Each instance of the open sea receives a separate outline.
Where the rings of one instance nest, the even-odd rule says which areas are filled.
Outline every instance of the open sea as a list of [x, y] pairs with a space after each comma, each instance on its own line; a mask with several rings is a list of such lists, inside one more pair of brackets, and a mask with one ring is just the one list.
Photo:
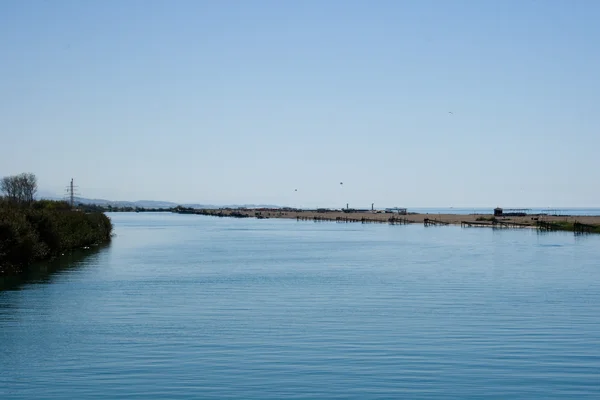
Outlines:
[[116, 235], [111, 244], [66, 256], [55, 262], [37, 265], [26, 277], [0, 279], [0, 399], [471, 399], [600, 399], [600, 235], [576, 235], [568, 232], [540, 233], [532, 229], [510, 230], [412, 225], [306, 222], [276, 219], [234, 219], [163, 213], [112, 213]]

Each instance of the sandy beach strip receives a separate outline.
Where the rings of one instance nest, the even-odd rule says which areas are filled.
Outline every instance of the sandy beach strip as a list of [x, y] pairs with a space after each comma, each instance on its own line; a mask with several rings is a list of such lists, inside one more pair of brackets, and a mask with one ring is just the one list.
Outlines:
[[[195, 210], [195, 213], [206, 215], [241, 217], [274, 218], [279, 218], [309, 220], [364, 222], [375, 222], [386, 223], [390, 222], [419, 223], [423, 224], [426, 220], [433, 223], [460, 225], [464, 223], [470, 223], [483, 226], [488, 225], [493, 226], [494, 214], [419, 214], [410, 212], [406, 215], [373, 211], [347, 212], [336, 210], [323, 211], [307, 210], [261, 209], [212, 209], [208, 210]], [[495, 217], [496, 222], [501, 224], [529, 226], [537, 226], [539, 221], [551, 223], [576, 223], [591, 225], [600, 225], [600, 216], [557, 216], [538, 214], [540, 215], [513, 216]]]

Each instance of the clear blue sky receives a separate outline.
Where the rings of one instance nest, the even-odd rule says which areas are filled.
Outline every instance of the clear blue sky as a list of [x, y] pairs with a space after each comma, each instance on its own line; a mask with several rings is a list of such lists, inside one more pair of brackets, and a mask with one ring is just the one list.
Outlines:
[[301, 206], [393, 206], [423, 207], [434, 206], [600, 206], [600, 2], [592, 0], [538, 1], [146, 1], [5, 1], [0, 2], [0, 175], [28, 172], [37, 173], [42, 191], [60, 193], [73, 176], [83, 196], [119, 200], [149, 199], [207, 203], [271, 203]]

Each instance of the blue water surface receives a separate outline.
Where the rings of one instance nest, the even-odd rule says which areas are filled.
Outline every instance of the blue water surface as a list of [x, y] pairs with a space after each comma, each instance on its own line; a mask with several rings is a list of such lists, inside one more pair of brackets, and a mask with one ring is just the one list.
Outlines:
[[117, 235], [111, 245], [45, 265], [22, 283], [4, 283], [8, 289], [0, 292], [0, 399], [186, 399], [191, 398], [214, 399], [376, 399], [393, 398], [430, 399], [600, 399], [600, 236], [577, 236], [571, 233], [539, 233], [529, 229], [517, 230], [303, 222], [292, 220], [234, 219], [170, 214], [112, 213]]

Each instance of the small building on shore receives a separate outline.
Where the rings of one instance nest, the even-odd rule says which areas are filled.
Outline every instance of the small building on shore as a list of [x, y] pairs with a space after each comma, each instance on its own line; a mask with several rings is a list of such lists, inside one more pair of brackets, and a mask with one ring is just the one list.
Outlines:
[[520, 217], [527, 216], [530, 211], [529, 209], [505, 209], [498, 207], [494, 209], [494, 216], [497, 217]]
[[396, 207], [392, 208], [386, 208], [385, 211], [387, 213], [396, 213], [402, 215], [407, 215], [407, 209], [405, 208], [401, 208]]

